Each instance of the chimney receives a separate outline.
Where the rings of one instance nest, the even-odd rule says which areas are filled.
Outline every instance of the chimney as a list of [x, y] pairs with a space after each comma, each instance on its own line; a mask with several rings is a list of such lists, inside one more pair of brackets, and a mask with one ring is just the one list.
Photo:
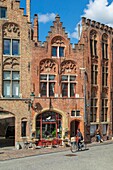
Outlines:
[[36, 43], [38, 40], [38, 15], [36, 13], [34, 16], [34, 21], [33, 32], [34, 30], [33, 35], [33, 39]]
[[28, 17], [28, 22], [30, 22], [30, 8], [31, 0], [26, 0], [26, 14]]

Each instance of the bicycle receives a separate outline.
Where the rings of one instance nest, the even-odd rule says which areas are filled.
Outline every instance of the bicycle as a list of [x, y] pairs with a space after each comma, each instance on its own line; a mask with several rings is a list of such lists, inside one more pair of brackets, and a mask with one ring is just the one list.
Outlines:
[[84, 140], [81, 140], [79, 144], [79, 148], [78, 145], [78, 139], [79, 141], [78, 137], [75, 137], [75, 141], [72, 141], [71, 143], [71, 147], [70, 148], [72, 153], [79, 151], [83, 151], [88, 149], [86, 143], [85, 144]]

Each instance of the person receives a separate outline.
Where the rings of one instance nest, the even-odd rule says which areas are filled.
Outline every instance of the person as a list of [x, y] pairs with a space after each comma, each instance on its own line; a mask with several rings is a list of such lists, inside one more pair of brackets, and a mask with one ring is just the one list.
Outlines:
[[81, 129], [77, 129], [77, 135], [76, 136], [78, 139], [77, 143], [78, 141], [78, 149], [80, 149], [80, 144], [82, 139], [83, 141], [83, 136], [80, 130]]
[[103, 141], [101, 137], [100, 129], [97, 129], [96, 132], [96, 138], [97, 142], [102, 143], [100, 142], [104, 142]]

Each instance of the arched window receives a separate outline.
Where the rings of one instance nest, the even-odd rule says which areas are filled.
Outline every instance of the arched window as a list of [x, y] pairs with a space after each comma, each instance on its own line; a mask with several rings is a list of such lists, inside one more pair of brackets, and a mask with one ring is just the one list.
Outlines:
[[97, 32], [94, 30], [93, 29], [90, 33], [90, 45], [91, 57], [93, 56], [97, 56]]
[[55, 36], [52, 40], [52, 42], [51, 46], [52, 44], [51, 49], [51, 56], [54, 57], [60, 58], [61, 57], [65, 57], [65, 46], [64, 39], [62, 37], [58, 36], [56, 38]]
[[36, 138], [40, 139], [44, 138], [42, 139], [55, 138], [61, 138], [62, 134], [62, 116], [58, 113], [52, 111], [49, 111], [45, 112], [37, 116], [36, 121]]

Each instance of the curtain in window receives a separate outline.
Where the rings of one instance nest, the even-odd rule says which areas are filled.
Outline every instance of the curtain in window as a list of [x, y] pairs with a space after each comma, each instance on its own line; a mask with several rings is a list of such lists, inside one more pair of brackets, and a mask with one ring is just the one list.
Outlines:
[[19, 82], [17, 81], [13, 81], [13, 86], [12, 90], [13, 88], [12, 92], [12, 96], [16, 97], [19, 96]]
[[4, 96], [10, 96], [10, 81], [4, 81]]
[[49, 94], [50, 96], [54, 96], [54, 88], [55, 84], [54, 83], [50, 83], [49, 86]]

